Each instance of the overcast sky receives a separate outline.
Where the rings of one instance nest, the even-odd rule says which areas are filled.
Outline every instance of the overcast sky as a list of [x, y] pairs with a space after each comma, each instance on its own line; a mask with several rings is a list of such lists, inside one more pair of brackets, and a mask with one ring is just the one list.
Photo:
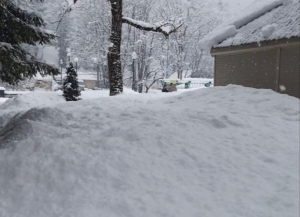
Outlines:
[[240, 10], [244, 8], [250, 4], [251, 3], [255, 1], [256, 0], [223, 0], [224, 3], [228, 3], [229, 7], [229, 10], [234, 13], [238, 13], [239, 11]]

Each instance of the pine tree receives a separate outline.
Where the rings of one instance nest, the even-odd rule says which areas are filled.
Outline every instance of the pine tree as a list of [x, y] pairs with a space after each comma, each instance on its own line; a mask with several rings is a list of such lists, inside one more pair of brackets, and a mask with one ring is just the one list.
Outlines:
[[79, 100], [79, 96], [81, 95], [80, 90], [78, 83], [77, 77], [77, 73], [74, 68], [72, 63], [70, 63], [66, 73], [67, 75], [63, 83], [63, 96], [65, 97], [66, 101], [75, 101]]
[[[43, 62], [39, 61], [22, 46], [24, 44], [35, 46], [38, 44], [43, 45], [48, 43], [56, 36], [43, 28], [45, 24], [41, 16], [37, 13], [33, 11], [27, 11], [22, 9], [11, 0], [0, 0], [0, 80], [12, 84], [16, 84], [21, 80], [35, 76], [39, 72], [42, 76], [49, 75], [55, 75], [59, 74], [59, 70]], [[44, 0], [38, 0], [42, 2]]]

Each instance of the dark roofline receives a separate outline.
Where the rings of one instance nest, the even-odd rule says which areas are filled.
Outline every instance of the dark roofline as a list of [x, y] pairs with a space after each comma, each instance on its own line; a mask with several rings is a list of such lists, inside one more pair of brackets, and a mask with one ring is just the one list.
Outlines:
[[263, 50], [269, 49], [273, 49], [277, 47], [280, 47], [292, 45], [298, 43], [300, 43], [300, 37], [292, 37], [288, 39], [287, 38], [283, 39], [274, 40], [268, 41], [263, 41], [259, 43], [257, 42], [252, 43], [233, 46], [221, 47], [216, 48], [212, 48], [210, 53], [213, 56], [231, 53], [236, 53], [247, 52], [255, 50], [256, 51], [259, 49], [265, 49]]

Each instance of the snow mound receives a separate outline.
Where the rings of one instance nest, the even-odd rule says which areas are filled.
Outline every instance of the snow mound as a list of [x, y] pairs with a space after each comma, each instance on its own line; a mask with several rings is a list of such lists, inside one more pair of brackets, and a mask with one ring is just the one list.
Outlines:
[[55, 93], [47, 92], [30, 92], [7, 100], [2, 104], [0, 104], [0, 129], [5, 126], [8, 120], [19, 113], [23, 113], [30, 109], [31, 108], [42, 106], [49, 106], [64, 102], [65, 102], [64, 98]]
[[156, 100], [139, 99], [137, 95], [103, 98], [99, 100], [85, 100], [48, 107], [34, 107], [19, 116], [15, 116], [0, 132], [0, 165], [0, 217], [38, 217], [62, 216], [83, 217], [107, 216], [112, 217], [168, 217], [197, 216], [248, 217], [258, 216], [273, 217], [296, 217], [299, 209], [299, 99], [267, 90], [261, 90], [230, 85], [226, 87], [217, 87], [198, 90]]
[[268, 38], [272, 35], [275, 30], [277, 26], [276, 24], [271, 24], [269, 25], [268, 25], [262, 28], [261, 30], [261, 34], [262, 38]]

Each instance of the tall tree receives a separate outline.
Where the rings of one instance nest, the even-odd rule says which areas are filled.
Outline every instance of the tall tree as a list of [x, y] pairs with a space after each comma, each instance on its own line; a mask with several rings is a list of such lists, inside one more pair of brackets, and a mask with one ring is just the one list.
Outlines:
[[[14, 1], [6, 0], [0, 0], [0, 79], [11, 84], [15, 84], [24, 79], [29, 78], [35, 75], [39, 72], [42, 76], [47, 75], [56, 75], [60, 73], [56, 68], [38, 60], [29, 52], [24, 48], [24, 44], [35, 46], [39, 44], [43, 45], [49, 43], [51, 39], [55, 39], [55, 35], [48, 31], [42, 28], [45, 24], [41, 14], [36, 12], [22, 9], [19, 4], [14, 3]], [[44, 0], [36, 0], [41, 2]]]
[[[174, 22], [174, 17], [183, 17], [185, 23], [179, 29], [168, 37], [164, 37], [156, 32], [148, 32], [130, 25], [122, 25], [122, 34], [120, 59], [122, 67], [123, 85], [132, 86], [133, 62], [132, 55], [135, 51], [137, 57], [134, 61], [137, 83], [146, 85], [145, 80], [148, 80], [147, 86], [149, 87], [156, 74], [157, 79], [162, 76], [165, 71], [169, 71], [169, 75], [172, 73], [178, 73], [179, 77], [202, 76], [213, 76], [213, 60], [208, 53], [203, 52], [198, 45], [198, 41], [204, 36], [213, 28], [221, 22], [226, 13], [226, 7], [221, 7], [217, 5], [223, 0], [166, 0], [162, 1], [158, 0], [123, 0], [123, 18], [131, 21], [144, 27], [158, 27], [163, 24], [162, 28], [166, 30], [169, 24], [170, 29], [177, 28], [172, 25]], [[66, 34], [70, 37], [69, 41], [73, 56], [79, 57], [80, 61], [80, 66], [88, 70], [93, 70], [94, 65], [92, 59], [97, 57], [102, 73], [107, 71], [107, 52], [109, 45], [113, 45], [110, 41], [112, 19], [111, 6], [111, 1], [86, 0], [82, 0], [72, 7], [72, 13], [64, 18], [70, 18], [70, 28], [66, 28], [73, 34]], [[166, 22], [157, 22], [162, 20]]]
[[[107, 59], [108, 63], [108, 70], [110, 86], [110, 96], [118, 95], [123, 92], [123, 78], [120, 53], [121, 54], [122, 25], [122, 24], [126, 23], [139, 29], [146, 31], [161, 32], [166, 38], [172, 33], [178, 29], [182, 24], [181, 22], [176, 22], [176, 20], [170, 20], [158, 22], [154, 24], [147, 23], [135, 20], [127, 17], [123, 17], [122, 11], [123, 7], [123, 0], [107, 0], [110, 4], [111, 8], [111, 24], [110, 45], [108, 49]], [[75, 4], [77, 0], [74, 0]]]

